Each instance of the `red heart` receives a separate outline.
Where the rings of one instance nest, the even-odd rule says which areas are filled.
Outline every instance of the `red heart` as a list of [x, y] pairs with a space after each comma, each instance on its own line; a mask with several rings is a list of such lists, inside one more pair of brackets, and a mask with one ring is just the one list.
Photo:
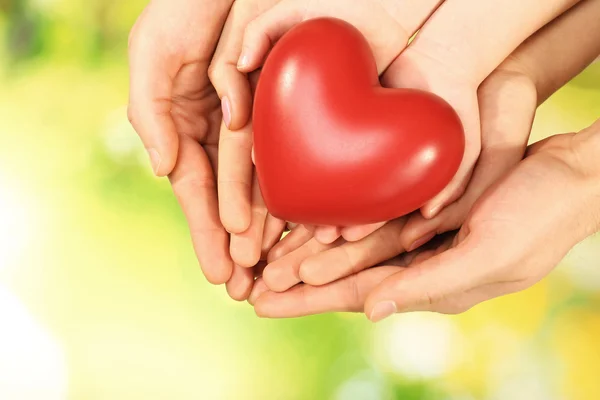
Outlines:
[[457, 114], [444, 100], [430, 93], [409, 89], [389, 89], [381, 87], [374, 58], [367, 41], [357, 29], [342, 20], [321, 17], [301, 23], [284, 35], [273, 48], [262, 70], [256, 91], [253, 115], [255, 159], [259, 183], [267, 207], [273, 215], [285, 220], [300, 223], [343, 226], [387, 221], [417, 210], [445, 187], [456, 173], [464, 152], [464, 132]]

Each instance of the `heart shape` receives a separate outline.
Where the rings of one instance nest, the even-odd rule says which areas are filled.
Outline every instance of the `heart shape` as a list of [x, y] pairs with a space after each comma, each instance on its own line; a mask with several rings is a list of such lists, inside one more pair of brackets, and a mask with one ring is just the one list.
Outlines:
[[456, 173], [464, 153], [464, 134], [461, 122], [453, 108], [442, 99], [430, 93], [411, 89], [390, 89], [381, 87], [374, 58], [367, 41], [355, 27], [339, 19], [319, 18], [301, 23], [286, 33], [275, 45], [264, 64], [255, 93], [253, 118], [255, 162], [260, 186], [266, 206], [273, 216], [298, 223], [344, 226], [379, 222], [394, 219], [418, 209], [442, 190]]

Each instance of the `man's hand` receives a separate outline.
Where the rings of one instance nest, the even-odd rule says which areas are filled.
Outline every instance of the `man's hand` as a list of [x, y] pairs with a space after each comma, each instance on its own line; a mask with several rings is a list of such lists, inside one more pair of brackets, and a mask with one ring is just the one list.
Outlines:
[[512, 171], [484, 193], [474, 207], [458, 234], [443, 242], [437, 249], [424, 252], [415, 257], [405, 257], [400, 267], [392, 265], [368, 269], [352, 276], [321, 287], [301, 285], [285, 293], [266, 292], [262, 283], [255, 288], [257, 295], [251, 296], [258, 315], [270, 317], [295, 316], [330, 311], [364, 311], [372, 321], [378, 321], [396, 312], [433, 311], [444, 313], [460, 313], [485, 300], [522, 290], [534, 284], [549, 273], [575, 244], [600, 229], [600, 183], [600, 169], [595, 161], [596, 155], [600, 148], [600, 120], [580, 134], [557, 135], [530, 147], [527, 158]]
[[[222, 284], [230, 279], [234, 266], [229, 253], [229, 236], [223, 227], [219, 218], [215, 176], [220, 124], [222, 118], [219, 99], [208, 78], [208, 67], [230, 7], [233, 0], [154, 0], [146, 8], [133, 28], [130, 38], [130, 76], [131, 80], [129, 117], [149, 153], [154, 171], [159, 177], [169, 175], [173, 188], [188, 221], [196, 253], [207, 279], [214, 284]], [[237, 298], [245, 298], [247, 294], [241, 293], [238, 285], [238, 292], [232, 295]], [[251, 285], [244, 285], [245, 292], [249, 292]]]

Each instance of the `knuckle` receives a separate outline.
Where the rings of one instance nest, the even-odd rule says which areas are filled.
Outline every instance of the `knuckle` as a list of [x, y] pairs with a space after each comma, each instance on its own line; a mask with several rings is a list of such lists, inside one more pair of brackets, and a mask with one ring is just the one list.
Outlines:
[[128, 38], [128, 49], [130, 53], [135, 47], [137, 43], [139, 35], [138, 35], [140, 20], [138, 19], [132, 27], [129, 33]]
[[464, 301], [460, 301], [456, 300], [457, 301], [450, 301], [447, 305], [436, 307], [435, 311], [442, 314], [453, 315], [457, 315], [462, 314], [468, 311], [476, 305], [474, 304], [468, 303]]
[[259, 220], [263, 220], [267, 218], [268, 211], [264, 205], [265, 204], [254, 204], [250, 207], [252, 207], [252, 212], [253, 216]]
[[385, 248], [390, 250], [390, 252], [399, 252], [405, 248], [402, 244], [402, 235], [403, 229], [390, 229], [389, 232], [382, 232], [383, 228], [377, 231], [378, 238], [382, 243]]
[[509, 271], [510, 280], [517, 284], [525, 283], [533, 279], [533, 275], [531, 269], [526, 267], [525, 265], [522, 265]]
[[128, 120], [132, 126], [136, 129], [137, 129], [139, 118], [138, 119], [139, 112], [137, 107], [132, 104], [129, 104], [127, 108], [127, 116]]
[[128, 49], [130, 53], [132, 51], [136, 38], [136, 25], [134, 25], [129, 33], [128, 38]]
[[251, 39], [255, 33], [258, 29], [259, 23], [259, 19], [254, 19], [247, 24], [244, 30], [244, 39]]
[[362, 270], [360, 261], [355, 255], [355, 254], [348, 249], [347, 246], [341, 246], [340, 249], [344, 258], [346, 262], [347, 267], [351, 274], [354, 274], [361, 271]]
[[178, 198], [180, 198], [190, 192], [195, 193], [202, 191], [216, 191], [216, 185], [214, 177], [206, 176], [202, 177], [198, 176], [191, 177], [184, 177], [177, 179], [172, 179], [171, 184], [173, 190]]
[[220, 78], [222, 74], [223, 65], [218, 59], [214, 59], [209, 65], [207, 72], [210, 80], [213, 84], [213, 85], [217, 85], [220, 81], [219, 77]]
[[361, 294], [359, 286], [357, 276], [353, 275], [345, 279], [345, 284], [346, 288], [345, 293], [345, 303], [353, 308], [359, 307], [361, 303]]
[[440, 292], [433, 289], [428, 289], [423, 291], [422, 296], [422, 303], [428, 306], [432, 307], [444, 300], [444, 296]]

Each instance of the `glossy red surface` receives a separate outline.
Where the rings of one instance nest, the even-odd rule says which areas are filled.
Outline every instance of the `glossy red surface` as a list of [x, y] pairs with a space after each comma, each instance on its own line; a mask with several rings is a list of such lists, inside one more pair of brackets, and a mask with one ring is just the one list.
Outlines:
[[278, 41], [265, 63], [257, 86], [253, 113], [255, 160], [260, 185], [268, 210], [279, 218], [299, 223], [346, 226], [390, 220], [416, 210], [442, 190], [456, 173], [464, 153], [464, 132], [457, 114], [444, 100], [430, 93], [408, 89], [381, 88], [373, 55], [366, 40], [358, 30], [341, 20], [323, 18], [310, 20], [297, 25]]

